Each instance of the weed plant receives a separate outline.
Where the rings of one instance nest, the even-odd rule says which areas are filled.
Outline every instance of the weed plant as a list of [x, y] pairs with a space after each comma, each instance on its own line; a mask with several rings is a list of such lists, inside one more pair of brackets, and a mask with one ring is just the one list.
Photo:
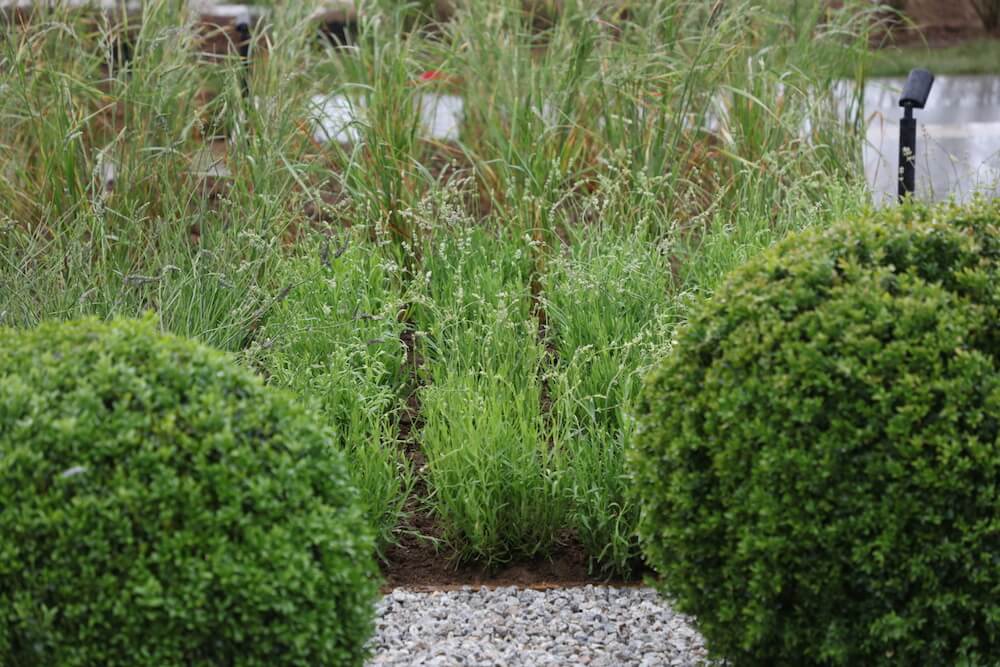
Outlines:
[[329, 420], [351, 462], [349, 469], [371, 524], [376, 528], [380, 549], [395, 541], [394, 530], [400, 525], [403, 508], [413, 484], [412, 470], [402, 453], [399, 426], [402, 402], [410, 390], [410, 370], [406, 364], [406, 349], [400, 338], [404, 327], [400, 320], [404, 302], [396, 266], [356, 235], [346, 235], [339, 245], [328, 238], [308, 244], [306, 252], [283, 264], [282, 281], [292, 287], [284, 301], [274, 307], [260, 338], [247, 352], [268, 375], [272, 384], [291, 388]]
[[548, 339], [559, 359], [547, 382], [552, 402], [551, 420], [561, 482], [571, 504], [571, 522], [594, 564], [604, 571], [628, 576], [640, 553], [635, 533], [639, 508], [625, 496], [629, 483], [624, 466], [624, 452], [635, 432], [630, 414], [648, 364], [661, 349], [677, 316], [675, 291], [668, 258], [656, 247], [643, 241], [640, 234], [615, 234], [597, 230], [551, 263], [544, 284], [544, 301], [549, 323]]
[[[302, 196], [295, 188], [306, 165], [297, 163], [296, 84], [288, 53], [304, 50], [303, 15], [297, 10], [272, 30], [272, 57], [261, 60], [252, 77], [260, 105], [242, 97], [244, 69], [233, 55], [205, 63], [191, 17], [174, 2], [154, 0], [146, 4], [141, 27], [116, 26], [64, 8], [35, 18], [26, 26], [5, 25], [0, 46], [0, 149], [0, 320], [21, 327], [46, 319], [95, 314], [106, 317], [157, 310], [165, 328], [228, 349], [239, 349], [249, 342], [283, 288], [274, 279], [283, 237], [296, 226]], [[207, 152], [218, 136], [228, 153], [222, 163], [233, 176], [213, 184], [203, 174]], [[110, 57], [116, 39], [134, 33], [131, 59], [126, 66]]]
[[442, 520], [445, 536], [462, 558], [475, 558], [493, 566], [513, 558], [546, 554], [566, 519], [553, 467], [551, 446], [545, 436], [539, 380], [545, 356], [527, 285], [530, 268], [524, 242], [504, 236], [495, 237], [475, 228], [443, 237], [434, 254], [425, 256], [424, 301], [416, 312], [426, 370], [425, 386], [420, 393], [424, 426], [420, 437], [433, 508]]

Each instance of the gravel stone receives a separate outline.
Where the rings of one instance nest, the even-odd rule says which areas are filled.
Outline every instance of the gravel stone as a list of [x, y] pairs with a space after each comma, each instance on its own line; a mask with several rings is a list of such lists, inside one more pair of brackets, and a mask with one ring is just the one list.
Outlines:
[[468, 587], [454, 591], [422, 593], [397, 588], [376, 604], [376, 632], [369, 644], [372, 654], [367, 666], [523, 666], [574, 665], [637, 667], [691, 667], [708, 665], [704, 642], [688, 617], [676, 613], [653, 589], [590, 586], [540, 591], [509, 587], [493, 589]]

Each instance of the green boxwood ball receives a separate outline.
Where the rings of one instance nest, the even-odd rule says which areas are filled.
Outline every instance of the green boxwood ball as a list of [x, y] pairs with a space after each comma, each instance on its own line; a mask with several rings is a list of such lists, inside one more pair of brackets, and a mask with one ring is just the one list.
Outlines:
[[870, 218], [791, 236], [730, 275], [713, 297], [700, 305], [677, 335], [670, 354], [649, 376], [639, 411], [640, 434], [629, 456], [642, 509], [640, 533], [649, 562], [662, 574], [662, 587], [681, 609], [695, 616], [712, 652], [736, 665], [1000, 665], [1000, 203], [979, 202], [969, 207], [903, 208], [872, 214]]
[[258, 667], [360, 665], [371, 629], [377, 584], [372, 535], [364, 522], [341, 455], [330, 436], [290, 396], [267, 387], [224, 354], [194, 342], [160, 333], [150, 318], [140, 321], [49, 323], [27, 331], [0, 330], [0, 664], [22, 667], [233, 666]]

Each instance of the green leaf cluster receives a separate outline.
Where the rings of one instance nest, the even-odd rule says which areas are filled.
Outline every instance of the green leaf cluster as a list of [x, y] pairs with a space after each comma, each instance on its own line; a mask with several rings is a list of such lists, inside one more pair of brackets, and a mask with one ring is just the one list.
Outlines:
[[897, 665], [998, 664], [1000, 653], [1000, 202], [978, 202], [964, 208], [907, 206], [791, 236], [731, 274], [725, 285], [678, 332], [671, 352], [648, 378], [641, 404], [638, 445], [629, 452], [637, 494], [644, 500], [639, 531], [649, 560], [663, 575], [663, 586], [684, 611], [695, 615], [712, 651], [738, 665]]
[[0, 664], [26, 666], [297, 666], [362, 664], [377, 585], [372, 538], [332, 433], [323, 429], [288, 394], [269, 388], [225, 354], [186, 339], [160, 334], [153, 319], [104, 322], [91, 319], [21, 331], [0, 330]]

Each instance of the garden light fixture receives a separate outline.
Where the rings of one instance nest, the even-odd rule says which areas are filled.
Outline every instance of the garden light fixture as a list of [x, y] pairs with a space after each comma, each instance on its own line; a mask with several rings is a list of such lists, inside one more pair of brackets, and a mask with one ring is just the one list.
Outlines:
[[899, 186], [898, 195], [901, 203], [908, 195], [913, 195], [915, 186], [916, 123], [913, 113], [913, 109], [924, 109], [934, 81], [934, 75], [926, 69], [915, 69], [910, 72], [900, 98], [899, 105], [904, 108], [904, 115], [900, 123], [899, 168]]

